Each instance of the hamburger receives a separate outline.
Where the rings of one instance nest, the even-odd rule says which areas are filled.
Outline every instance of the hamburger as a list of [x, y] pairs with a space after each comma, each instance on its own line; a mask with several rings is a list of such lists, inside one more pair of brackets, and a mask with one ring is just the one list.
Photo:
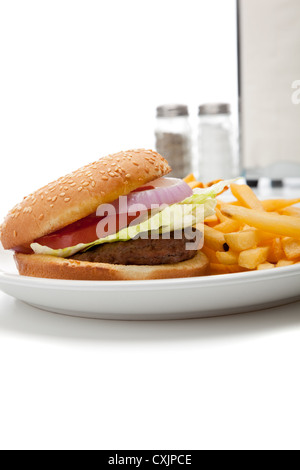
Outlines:
[[74, 280], [139, 280], [189, 277], [205, 275], [209, 259], [200, 251], [203, 235], [199, 227], [204, 218], [213, 214], [216, 204], [215, 197], [225, 188], [226, 183], [222, 182], [209, 188], [192, 190], [184, 181], [166, 176], [172, 171], [166, 160], [153, 150], [137, 149], [110, 155], [67, 175], [29, 195], [9, 212], [1, 227], [0, 236], [4, 249], [14, 251], [14, 258], [20, 275], [33, 277]]

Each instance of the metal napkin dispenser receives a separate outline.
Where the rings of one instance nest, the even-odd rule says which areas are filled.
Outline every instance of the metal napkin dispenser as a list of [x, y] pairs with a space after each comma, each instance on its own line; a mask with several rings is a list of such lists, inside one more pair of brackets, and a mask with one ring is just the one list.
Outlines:
[[238, 0], [239, 54], [241, 130], [241, 153], [243, 165], [248, 178], [257, 178], [264, 176], [277, 180], [293, 177], [300, 178], [300, 0]]

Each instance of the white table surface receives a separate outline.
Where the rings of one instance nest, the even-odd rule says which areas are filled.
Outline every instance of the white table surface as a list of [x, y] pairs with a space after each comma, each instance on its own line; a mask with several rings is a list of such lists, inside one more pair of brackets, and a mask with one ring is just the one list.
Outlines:
[[171, 322], [122, 322], [87, 320], [62, 316], [40, 311], [0, 293], [0, 448], [32, 448], [167, 449], [299, 449], [300, 393], [299, 361], [300, 355], [300, 302], [290, 305], [254, 313], [211, 319]]
[[0, 448], [47, 448], [158, 449], [299, 448], [300, 392], [299, 364], [300, 350], [300, 303], [255, 313], [210, 319], [172, 322], [117, 322], [77, 319], [40, 311], [0, 294], [0, 417]]

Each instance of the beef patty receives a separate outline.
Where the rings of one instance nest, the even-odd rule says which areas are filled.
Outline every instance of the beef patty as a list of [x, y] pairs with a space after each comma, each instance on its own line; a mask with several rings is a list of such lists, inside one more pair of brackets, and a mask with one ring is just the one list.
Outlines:
[[197, 229], [192, 229], [187, 239], [183, 231], [175, 232], [169, 234], [169, 239], [164, 239], [161, 234], [158, 239], [143, 239], [139, 238], [125, 242], [108, 243], [94, 247], [84, 253], [79, 253], [71, 257], [71, 259], [90, 262], [115, 264], [124, 265], [151, 265], [172, 264], [192, 259], [197, 253], [198, 249], [188, 250], [187, 243], [196, 243], [201, 241], [202, 235]]

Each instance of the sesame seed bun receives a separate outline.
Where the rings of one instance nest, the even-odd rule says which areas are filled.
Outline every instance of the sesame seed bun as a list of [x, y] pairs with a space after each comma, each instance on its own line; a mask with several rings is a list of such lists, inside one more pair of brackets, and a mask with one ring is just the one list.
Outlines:
[[209, 259], [201, 252], [199, 252], [193, 259], [176, 264], [153, 266], [131, 266], [84, 262], [42, 255], [28, 255], [16, 253], [15, 260], [20, 274], [24, 276], [53, 279], [76, 280], [101, 281], [147, 280], [195, 277], [205, 275], [209, 264]]
[[28, 196], [19, 204], [9, 212], [1, 228], [0, 235], [2, 244], [5, 249], [12, 249], [24, 245], [28, 245], [39, 238], [61, 229], [95, 212], [99, 205], [112, 202], [121, 196], [125, 196], [136, 189], [148, 183], [169, 173], [171, 169], [165, 159], [160, 155], [152, 150], [138, 149], [110, 155], [99, 160], [59, 179]]

